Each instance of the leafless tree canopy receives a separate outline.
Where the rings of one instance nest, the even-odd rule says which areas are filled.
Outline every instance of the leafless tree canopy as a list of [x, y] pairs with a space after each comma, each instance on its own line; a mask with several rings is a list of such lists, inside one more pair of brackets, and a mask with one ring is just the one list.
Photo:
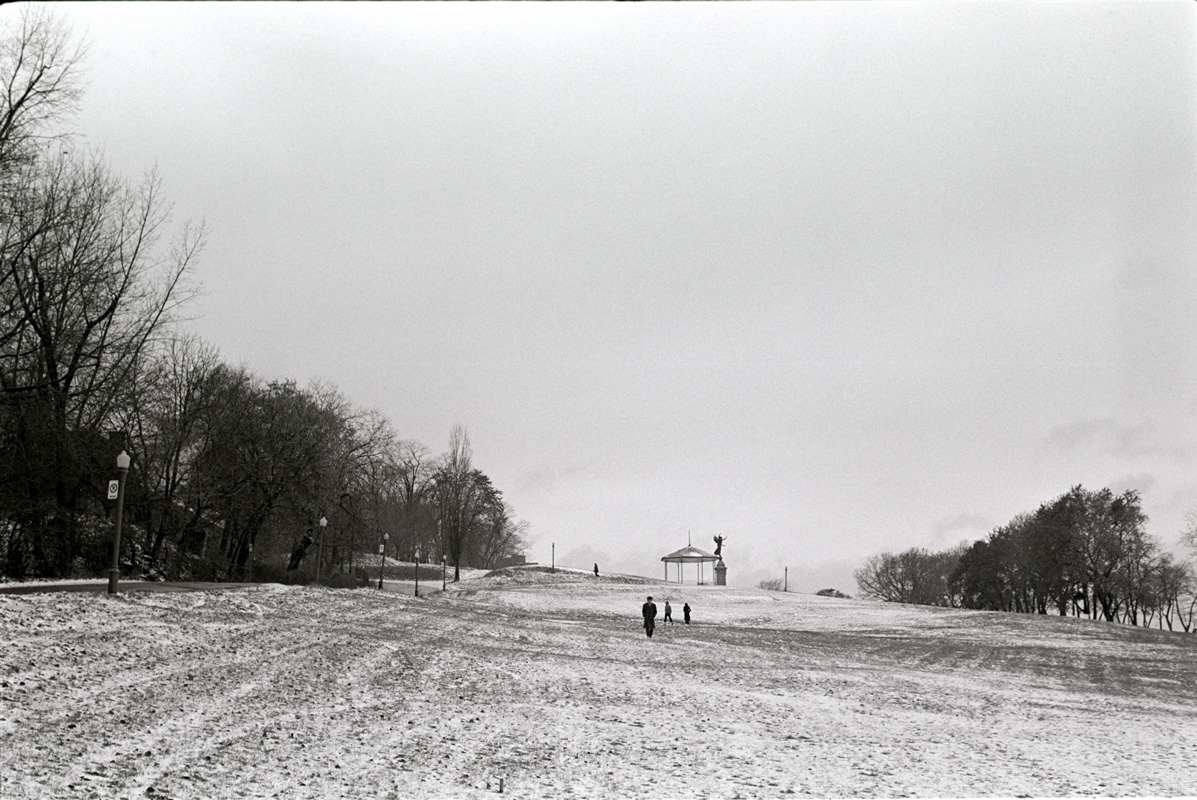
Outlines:
[[120, 559], [127, 570], [167, 577], [283, 578], [286, 571], [353, 571], [365, 561], [377, 565], [376, 546], [386, 538], [391, 556], [435, 560], [448, 553], [454, 565], [489, 565], [522, 550], [526, 524], [517, 522], [488, 477], [473, 466], [465, 428], [453, 429], [448, 454], [437, 459], [420, 443], [401, 440], [381, 414], [357, 408], [328, 383], [301, 387], [292, 381], [262, 382], [247, 369], [231, 367], [212, 349], [182, 330], [176, 312], [192, 293], [188, 277], [203, 244], [203, 227], [172, 228], [156, 175], [134, 185], [112, 173], [99, 157], [73, 151], [62, 128], [79, 101], [80, 45], [50, 13], [29, 6], [0, 33], [0, 571], [13, 576], [96, 574], [105, 566], [112, 522], [105, 491], [121, 449], [133, 456], [126, 489], [127, 530]]
[[46, 144], [61, 140], [63, 133], [55, 127], [73, 114], [81, 97], [80, 65], [85, 50], [65, 26], [43, 6], [26, 5], [18, 17], [8, 19], [0, 33], [0, 80], [4, 81], [0, 95], [0, 175], [6, 179], [20, 168], [35, 163], [39, 152]]

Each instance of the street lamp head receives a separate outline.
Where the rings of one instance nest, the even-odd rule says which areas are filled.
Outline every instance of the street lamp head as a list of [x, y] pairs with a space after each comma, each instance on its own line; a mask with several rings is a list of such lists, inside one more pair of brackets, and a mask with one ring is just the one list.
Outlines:
[[328, 522], [326, 518], [322, 516], [319, 520], [318, 523], [321, 528], [325, 528], [327, 526]]
[[389, 539], [389, 534], [385, 533], [384, 533], [382, 539], [383, 537], [383, 542], [386, 543]]
[[116, 464], [118, 469], [123, 470], [129, 469], [131, 461], [130, 456], [123, 449], [120, 454], [116, 457]]

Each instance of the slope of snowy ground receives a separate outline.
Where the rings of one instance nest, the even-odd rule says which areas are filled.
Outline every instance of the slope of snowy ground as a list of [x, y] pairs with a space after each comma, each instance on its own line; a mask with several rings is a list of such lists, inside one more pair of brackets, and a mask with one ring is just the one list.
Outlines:
[[[0, 597], [0, 798], [223, 798], [228, 797], [475, 798], [503, 793], [517, 798], [881, 796], [1173, 796], [1197, 793], [1197, 637], [1094, 622], [887, 605], [873, 602], [676, 584], [565, 571], [508, 570], [420, 598], [380, 591], [266, 586], [185, 594], [43, 594]], [[677, 624], [644, 637], [638, 609], [646, 594], [671, 599]], [[681, 604], [694, 608], [694, 625], [681, 624]]]

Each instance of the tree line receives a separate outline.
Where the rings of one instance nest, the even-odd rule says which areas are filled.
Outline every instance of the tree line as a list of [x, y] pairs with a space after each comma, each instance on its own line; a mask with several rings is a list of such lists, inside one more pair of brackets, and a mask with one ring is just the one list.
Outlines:
[[[1139, 494], [1132, 489], [1116, 495], [1110, 489], [1088, 490], [1079, 485], [1031, 512], [1023, 513], [991, 532], [987, 538], [937, 553], [920, 548], [872, 556], [854, 575], [862, 593], [886, 601], [1024, 613], [1071, 615], [1139, 625], [1192, 631], [1197, 607], [1197, 572], [1190, 561], [1179, 560], [1147, 532]], [[1185, 540], [1197, 547], [1197, 526], [1191, 516]]]
[[172, 232], [157, 176], [132, 183], [113, 173], [96, 154], [79, 152], [61, 126], [79, 107], [82, 48], [63, 24], [43, 8], [29, 7], [8, 18], [0, 38], [0, 571], [9, 577], [101, 575], [111, 556], [113, 504], [105, 492], [122, 449], [133, 458], [126, 483], [122, 570], [167, 578], [278, 579], [312, 572], [319, 557], [323, 571], [351, 570], [361, 553], [377, 553], [385, 534], [390, 556], [439, 562], [487, 567], [522, 551], [526, 529], [488, 477], [474, 466], [466, 429], [453, 428], [447, 453], [435, 457], [425, 445], [398, 436], [385, 416], [355, 407], [330, 384], [267, 381], [222, 360], [216, 350], [183, 331], [177, 311], [193, 292], [189, 274], [204, 241], [203, 227], [185, 225]]

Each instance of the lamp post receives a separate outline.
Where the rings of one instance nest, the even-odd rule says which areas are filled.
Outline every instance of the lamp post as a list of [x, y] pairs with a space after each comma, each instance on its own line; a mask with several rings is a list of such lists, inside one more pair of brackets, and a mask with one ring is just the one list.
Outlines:
[[124, 491], [127, 473], [131, 462], [130, 456], [123, 449], [116, 459], [116, 463], [119, 475], [116, 516], [111, 566], [109, 570], [108, 594], [116, 594], [119, 577], [119, 555], [122, 523]]
[[442, 591], [445, 591], [446, 587], [446, 565], [447, 557], [443, 554], [441, 559], [442, 565]]
[[322, 516], [319, 520], [318, 524], [320, 529], [319, 536], [317, 561], [316, 564], [316, 583], [320, 584], [320, 576], [322, 557], [322, 552], [324, 533], [328, 523], [327, 519]]
[[389, 534], [383, 533], [382, 542], [379, 547], [380, 559], [380, 574], [378, 587], [379, 591], [383, 589], [383, 575], [385, 568], [385, 552], [386, 544], [389, 538]]
[[419, 597], [418, 589], [420, 558], [420, 553], [418, 548], [414, 551], [415, 565], [415, 587], [414, 596]]

